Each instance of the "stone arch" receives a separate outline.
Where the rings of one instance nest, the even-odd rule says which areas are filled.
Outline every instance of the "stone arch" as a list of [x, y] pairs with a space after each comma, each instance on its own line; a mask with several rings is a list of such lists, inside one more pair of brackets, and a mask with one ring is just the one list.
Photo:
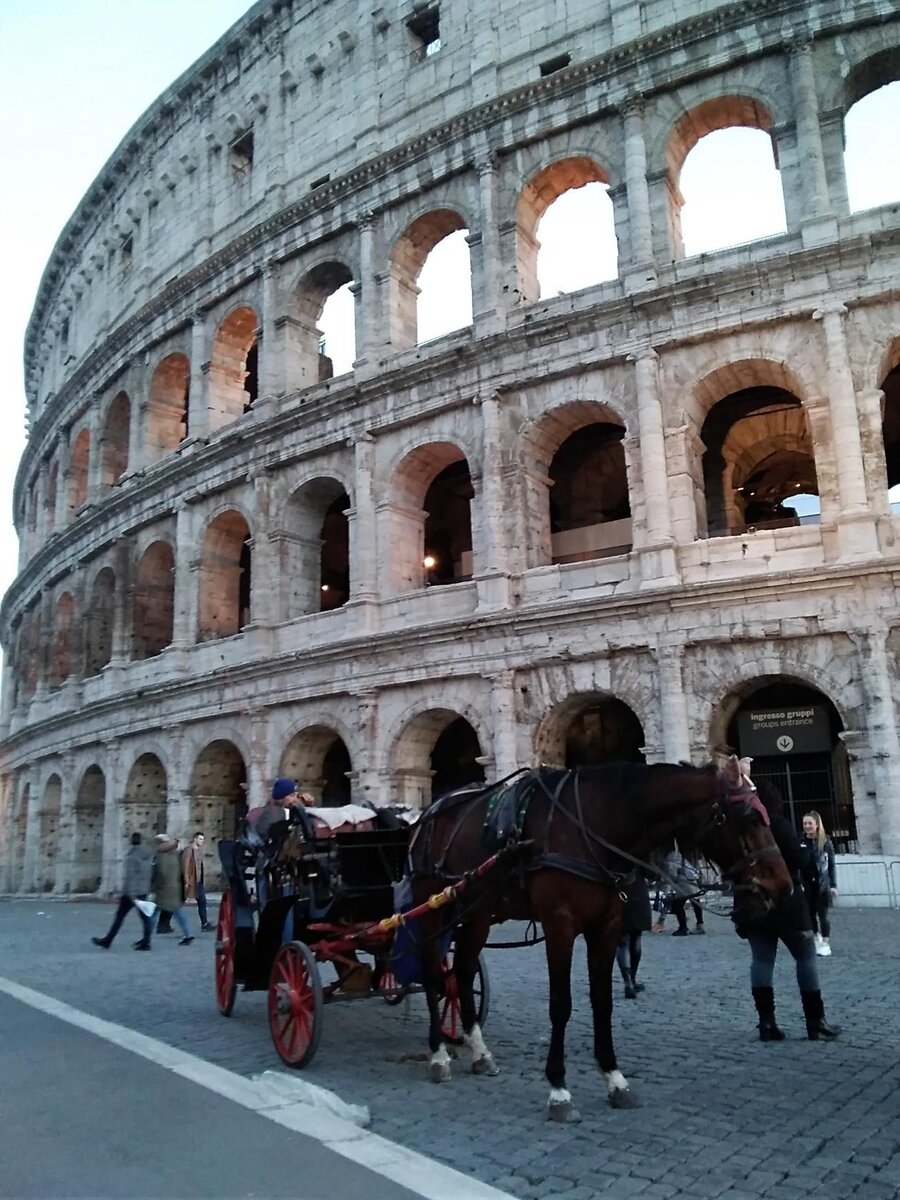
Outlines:
[[131, 405], [127, 392], [121, 391], [114, 397], [106, 413], [101, 440], [101, 485], [104, 490], [110, 490], [128, 471], [131, 412]]
[[[295, 365], [291, 374], [296, 376], [296, 384], [291, 380], [291, 386], [306, 387], [330, 378], [334, 375], [333, 357], [329, 355], [325, 335], [318, 325], [328, 302], [332, 296], [353, 283], [353, 273], [346, 264], [337, 260], [326, 260], [312, 267], [304, 276], [296, 290], [292, 307], [296, 325], [293, 335], [293, 361]], [[351, 336], [354, 346], [356, 342], [355, 320]]]
[[320, 476], [306, 481], [293, 491], [284, 509], [283, 527], [277, 535], [282, 595], [281, 608], [283, 620], [342, 606], [349, 598], [350, 577], [349, 566], [349, 525], [346, 513], [351, 503], [343, 483], [331, 476]]
[[843, 716], [827, 692], [791, 672], [780, 675], [760, 675], [732, 686], [715, 705], [710, 726], [710, 744], [715, 748], [729, 748], [754, 759], [751, 772], [755, 782], [766, 781], [775, 786], [785, 802], [785, 813], [800, 831], [803, 813], [816, 808], [821, 814], [838, 852], [854, 852], [857, 848], [856, 820], [849, 760], [841, 734], [846, 728]]
[[[515, 216], [516, 226], [516, 255], [519, 299], [525, 303], [539, 300], [541, 292], [538, 276], [540, 244], [538, 237], [539, 226], [550, 207], [566, 193], [594, 184], [608, 188], [610, 180], [607, 171], [594, 159], [586, 155], [576, 155], [558, 159], [539, 170], [523, 187], [518, 197]], [[611, 204], [607, 216], [615, 239], [615, 232]], [[617, 277], [613, 274], [603, 274], [602, 279]], [[592, 282], [602, 282], [600, 276]]]
[[36, 870], [36, 890], [43, 892], [52, 891], [57, 883], [60, 865], [59, 859], [61, 806], [62, 796], [62, 782], [58, 773], [52, 773], [45, 783], [41, 799], [39, 819], [39, 840]]
[[103, 772], [97, 765], [91, 765], [83, 774], [77, 790], [74, 807], [74, 859], [70, 875], [71, 891], [91, 894], [99, 889], [103, 872], [103, 843], [106, 796], [106, 780]]
[[526, 549], [528, 566], [581, 561], [629, 552], [632, 544], [632, 520], [629, 483], [624, 444], [626, 429], [621, 417], [607, 405], [589, 400], [562, 405], [541, 415], [523, 430], [521, 441], [525, 466], [527, 521], [532, 540]]
[[469, 720], [453, 709], [437, 707], [418, 713], [408, 721], [394, 742], [391, 767], [394, 789], [398, 802], [416, 809], [424, 808], [446, 791], [472, 783], [485, 782], [484, 759], [477, 730]]
[[160, 756], [154, 752], [144, 751], [137, 756], [129, 769], [123, 799], [125, 834], [140, 833], [145, 842], [149, 842], [157, 833], [166, 832], [168, 795], [168, 784], [166, 768]]
[[68, 485], [68, 504], [69, 518], [71, 519], [80, 507], [87, 502], [89, 486], [90, 450], [90, 432], [84, 427], [76, 437], [71, 450], [67, 475]]
[[247, 305], [241, 305], [230, 312], [219, 325], [214, 339], [209, 374], [209, 427], [213, 432], [230, 423], [249, 411], [258, 396], [258, 369], [257, 346], [259, 320], [255, 309]]
[[[670, 236], [675, 256], [681, 258], [686, 253], [682, 233], [682, 209], [685, 201], [681, 188], [681, 178], [688, 155], [694, 150], [702, 138], [731, 128], [741, 128], [760, 131], [770, 136], [776, 122], [771, 105], [760, 97], [745, 92], [741, 94], [719, 95], [700, 102], [681, 114], [672, 127], [666, 140], [664, 153], [668, 192]], [[771, 145], [775, 157], [774, 140]], [[783, 228], [769, 232], [783, 232]], [[777, 156], [774, 163], [777, 171]]]
[[176, 450], [189, 434], [190, 364], [188, 357], [183, 352], [174, 352], [165, 356], [156, 366], [151, 377], [146, 411], [144, 440], [146, 457], [149, 463], [155, 462]]
[[348, 748], [343, 737], [327, 724], [317, 724], [303, 728], [295, 733], [285, 747], [280, 760], [279, 775], [296, 779], [301, 790], [311, 792], [319, 805], [336, 806], [350, 803], [352, 798], [351, 776], [353, 768]]
[[111, 567], [104, 567], [97, 574], [92, 585], [90, 595], [90, 606], [84, 620], [85, 666], [85, 677], [97, 675], [111, 661], [113, 650], [113, 633], [116, 605], [116, 579]]
[[407, 591], [430, 585], [456, 582], [472, 576], [472, 532], [471, 501], [474, 496], [468, 462], [460, 447], [450, 442], [433, 442], [419, 446], [408, 453], [396, 467], [390, 482], [390, 499], [387, 506], [390, 525], [388, 543], [391, 547], [390, 578], [393, 592]]
[[893, 342], [884, 360], [884, 373], [880, 386], [883, 395], [882, 402], [882, 440], [885, 460], [888, 494], [894, 512], [900, 512], [900, 336]]
[[535, 731], [534, 742], [536, 761], [563, 766], [568, 768], [619, 761], [643, 762], [645, 737], [643, 725], [631, 706], [613, 694], [599, 691], [577, 693], [567, 697], [544, 715]]
[[850, 213], [900, 201], [895, 175], [873, 172], [871, 164], [890, 160], [894, 149], [893, 136], [900, 111], [900, 46], [894, 45], [875, 52], [853, 67], [845, 80], [843, 101], [844, 169]]
[[208, 743], [196, 757], [190, 777], [190, 824], [192, 829], [200, 829], [205, 833], [204, 860], [207, 881], [211, 881], [219, 877], [221, 871], [218, 855], [218, 841], [234, 837], [239, 823], [248, 810], [246, 764], [240, 749], [231, 741], [219, 738]]
[[34, 606], [25, 613], [20, 633], [23, 656], [17, 656], [25, 697], [29, 699], [34, 696], [39, 684], [43, 681], [42, 667], [43, 645], [43, 626], [42, 613], [38, 607]]
[[50, 667], [50, 687], [58, 687], [66, 681], [72, 673], [73, 655], [73, 643], [75, 635], [75, 603], [71, 592], [63, 592], [58, 598], [55, 610], [54, 627]]
[[427, 211], [412, 221], [403, 231], [394, 243], [390, 259], [389, 321], [391, 343], [397, 350], [415, 346], [419, 340], [418, 317], [418, 279], [431, 252], [447, 237], [467, 229], [466, 221], [457, 210], [449, 208], [440, 208]]
[[236, 634], [250, 622], [251, 572], [251, 529], [244, 515], [235, 509], [228, 509], [214, 518], [206, 528], [202, 541], [199, 575], [199, 641], [212, 640]]
[[174, 629], [175, 557], [173, 547], [166, 540], [158, 540], [148, 546], [138, 561], [135, 576], [132, 641], [132, 657], [139, 661], [156, 656], [172, 642]]

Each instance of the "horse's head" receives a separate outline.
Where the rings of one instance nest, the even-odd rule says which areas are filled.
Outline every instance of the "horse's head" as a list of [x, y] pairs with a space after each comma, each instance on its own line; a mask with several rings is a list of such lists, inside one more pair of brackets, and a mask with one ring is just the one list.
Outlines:
[[771, 832], [768, 812], [750, 782], [742, 773], [738, 758], [732, 755], [715, 774], [713, 802], [703, 829], [696, 836], [697, 844], [703, 852], [720, 866], [726, 879], [730, 879], [738, 887], [750, 887], [768, 904], [792, 890], [793, 881]]

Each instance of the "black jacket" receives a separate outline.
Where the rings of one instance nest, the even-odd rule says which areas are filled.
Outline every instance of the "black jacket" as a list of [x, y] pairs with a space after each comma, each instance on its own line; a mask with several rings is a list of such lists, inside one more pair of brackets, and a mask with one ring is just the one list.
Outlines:
[[736, 891], [732, 915], [738, 935], [759, 934], [778, 937], [785, 933], [811, 931], [812, 925], [805, 892], [815, 877], [815, 867], [804, 844], [788, 821], [780, 815], [771, 814], [771, 832], [794, 882], [793, 892], [779, 901], [773, 909], [766, 911], [755, 893], [743, 889]]
[[627, 899], [623, 908], [622, 931], [626, 934], [635, 934], [649, 931], [652, 923], [652, 917], [648, 885], [646, 879], [638, 873], [634, 880], [625, 888]]

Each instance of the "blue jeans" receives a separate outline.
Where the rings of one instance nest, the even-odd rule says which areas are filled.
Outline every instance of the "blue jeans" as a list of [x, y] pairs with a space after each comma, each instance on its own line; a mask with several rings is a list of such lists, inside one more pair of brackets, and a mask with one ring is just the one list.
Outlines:
[[750, 945], [752, 954], [751, 967], [751, 987], [772, 987], [774, 967], [779, 939], [783, 942], [795, 960], [797, 981], [801, 992], [819, 991], [814, 938], [811, 931], [791, 931], [779, 937], [766, 934], [750, 934], [747, 939]]
[[[170, 916], [175, 918], [183, 937], [191, 936], [188, 927], [182, 906], [171, 912]], [[158, 919], [159, 910], [157, 910], [156, 919]]]

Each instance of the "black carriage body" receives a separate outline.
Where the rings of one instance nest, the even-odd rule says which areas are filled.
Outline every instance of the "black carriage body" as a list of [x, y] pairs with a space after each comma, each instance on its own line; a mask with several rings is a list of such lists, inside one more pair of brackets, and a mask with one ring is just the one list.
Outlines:
[[303, 838], [298, 829], [275, 829], [265, 848], [246, 841], [222, 841], [219, 848], [234, 911], [234, 979], [248, 991], [268, 988], [272, 964], [281, 946], [290, 941], [302, 941], [311, 947], [338, 934], [314, 928], [321, 925], [344, 928], [347, 933], [390, 916], [394, 910], [394, 884], [402, 879], [408, 848], [409, 828], [338, 833], [327, 839]]

